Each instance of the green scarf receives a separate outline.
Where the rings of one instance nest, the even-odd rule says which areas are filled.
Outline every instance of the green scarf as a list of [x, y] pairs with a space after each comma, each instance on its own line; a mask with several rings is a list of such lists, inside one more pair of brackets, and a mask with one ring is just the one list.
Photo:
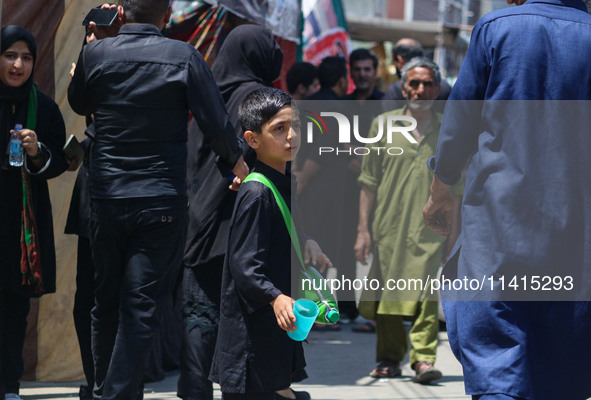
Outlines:
[[[38, 239], [38, 232], [33, 209], [33, 205], [31, 185], [31, 179], [24, 166], [21, 167], [22, 183], [23, 203], [21, 218], [21, 260], [22, 286], [33, 286], [36, 294], [43, 293], [43, 286], [41, 265], [40, 250]], [[37, 90], [35, 85], [32, 85], [28, 100], [27, 117], [25, 127], [32, 130], [36, 130], [37, 102]]]

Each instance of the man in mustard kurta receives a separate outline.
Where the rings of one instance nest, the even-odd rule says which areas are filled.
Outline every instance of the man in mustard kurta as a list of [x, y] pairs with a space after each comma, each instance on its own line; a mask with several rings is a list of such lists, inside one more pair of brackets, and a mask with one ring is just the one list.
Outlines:
[[[362, 171], [358, 179], [361, 185], [358, 233], [355, 249], [357, 259], [364, 263], [371, 250], [372, 236], [374, 244], [374, 267], [381, 276], [384, 287], [377, 305], [376, 318], [377, 348], [376, 360], [380, 363], [370, 374], [374, 378], [393, 377], [401, 375], [400, 363], [408, 350], [406, 329], [403, 324], [404, 319], [414, 321], [409, 336], [412, 347], [410, 354], [410, 365], [416, 373], [414, 382], [425, 383], [442, 378], [442, 373], [433, 367], [436, 357], [438, 326], [438, 308], [436, 296], [431, 295], [430, 281], [437, 278], [438, 269], [447, 248], [446, 239], [432, 232], [423, 222], [422, 208], [428, 198], [432, 174], [426, 165], [427, 159], [435, 154], [442, 116], [432, 109], [433, 102], [440, 90], [441, 77], [438, 66], [426, 58], [414, 58], [405, 65], [402, 71], [402, 89], [408, 103], [405, 107], [385, 113], [374, 120], [370, 132], [370, 137], [376, 137], [381, 128], [383, 133], [381, 141], [372, 145], [372, 151], [362, 160]], [[386, 125], [392, 121], [399, 126], [408, 126], [410, 122], [401, 120], [400, 116], [412, 117], [417, 124], [415, 129], [406, 135], [396, 133], [388, 137]], [[370, 218], [372, 222], [372, 235], [368, 232]], [[448, 245], [455, 241], [455, 237], [449, 237]]]

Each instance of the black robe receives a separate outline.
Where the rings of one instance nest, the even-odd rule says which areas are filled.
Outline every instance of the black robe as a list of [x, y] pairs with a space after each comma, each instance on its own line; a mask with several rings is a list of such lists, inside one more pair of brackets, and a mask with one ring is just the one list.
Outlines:
[[[223, 272], [222, 297], [218, 338], [210, 379], [220, 384], [223, 393], [253, 393], [272, 392], [290, 387], [293, 372], [303, 369], [305, 365], [302, 343], [290, 339], [285, 331], [279, 327], [270, 302], [280, 294], [291, 296], [291, 281], [298, 272], [298, 262], [292, 259], [291, 240], [280, 210], [271, 190], [259, 182], [245, 182], [240, 189], [231, 221], [228, 249]], [[283, 175], [257, 160], [254, 170], [261, 173], [273, 182], [290, 208], [292, 180], [290, 174]]]
[[[36, 175], [30, 175], [31, 179], [32, 200], [34, 216], [37, 224], [41, 262], [42, 275], [44, 288], [43, 293], [54, 293], [56, 286], [56, 263], [52, 211], [47, 180], [55, 177], [66, 171], [67, 165], [62, 149], [65, 142], [65, 125], [60, 110], [54, 101], [42, 93], [38, 92], [37, 126], [35, 130], [39, 141], [44, 144], [51, 153], [51, 158], [46, 169]], [[22, 204], [22, 182], [20, 168], [9, 167], [5, 144], [9, 139], [10, 132], [6, 127], [0, 135], [4, 136], [0, 158], [0, 228], [0, 287], [25, 295], [38, 296], [33, 287], [21, 286], [20, 257], [21, 259], [20, 227]], [[15, 121], [3, 121], [11, 118], [9, 115], [3, 114], [1, 126], [13, 128]], [[19, 108], [26, 108], [26, 100], [16, 104], [16, 115], [19, 115]], [[3, 107], [11, 107], [9, 100], [3, 100]], [[33, 168], [29, 161], [29, 169]], [[24, 124], [24, 120], [18, 120]]]
[[[232, 166], [223, 165], [205, 141], [194, 119], [189, 125], [187, 176], [187, 193], [189, 200], [189, 225], [183, 265], [190, 267], [196, 267], [224, 254], [226, 250], [229, 227], [229, 222], [237, 193], [227, 189], [231, 182], [228, 177], [231, 173]], [[238, 107], [247, 94], [259, 88], [271, 86], [271, 82], [280, 76], [283, 55], [271, 32], [257, 25], [241, 25], [229, 33], [212, 68], [212, 73], [225, 101], [227, 110], [238, 138], [242, 140], [244, 132], [238, 120]], [[250, 147], [243, 144], [243, 157], [251, 168], [256, 156]]]
[[[12, 87], [0, 82], [0, 258], [0, 290], [7, 289], [23, 296], [37, 296], [41, 294], [55, 292], [56, 278], [56, 265], [52, 213], [47, 180], [61, 174], [68, 167], [62, 149], [65, 142], [65, 125], [60, 111], [56, 103], [43, 93], [38, 92], [36, 122], [35, 130], [39, 142], [44, 144], [51, 156], [43, 169], [37, 171], [31, 162], [25, 165], [29, 167], [32, 197], [31, 202], [35, 220], [37, 225], [42, 275], [44, 287], [42, 293], [36, 293], [34, 286], [21, 286], [22, 276], [20, 271], [21, 249], [21, 217], [23, 197], [21, 172], [19, 168], [9, 166], [8, 158], [8, 146], [10, 139], [10, 130], [18, 123], [27, 128], [26, 123], [28, 115], [28, 102], [34, 77], [35, 63], [27, 81], [19, 87]], [[1, 54], [18, 41], [25, 41], [34, 61], [36, 57], [36, 42], [32, 35], [22, 27], [13, 25], [2, 28]], [[29, 160], [25, 154], [25, 163]]]

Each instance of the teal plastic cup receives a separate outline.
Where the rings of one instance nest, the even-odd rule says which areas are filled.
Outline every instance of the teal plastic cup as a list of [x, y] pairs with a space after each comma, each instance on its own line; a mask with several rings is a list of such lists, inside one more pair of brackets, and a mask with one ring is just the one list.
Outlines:
[[293, 312], [296, 318], [295, 324], [297, 328], [293, 333], [287, 332], [287, 335], [294, 340], [299, 341], [305, 340], [313, 324], [319, 313], [319, 308], [313, 301], [306, 299], [297, 299], [294, 304]]

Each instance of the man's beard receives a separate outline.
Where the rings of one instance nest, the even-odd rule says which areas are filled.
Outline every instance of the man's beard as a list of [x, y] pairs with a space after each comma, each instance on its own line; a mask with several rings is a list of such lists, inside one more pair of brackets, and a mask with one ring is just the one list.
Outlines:
[[411, 110], [416, 111], [423, 111], [428, 110], [432, 107], [434, 100], [408, 100], [408, 106]]

